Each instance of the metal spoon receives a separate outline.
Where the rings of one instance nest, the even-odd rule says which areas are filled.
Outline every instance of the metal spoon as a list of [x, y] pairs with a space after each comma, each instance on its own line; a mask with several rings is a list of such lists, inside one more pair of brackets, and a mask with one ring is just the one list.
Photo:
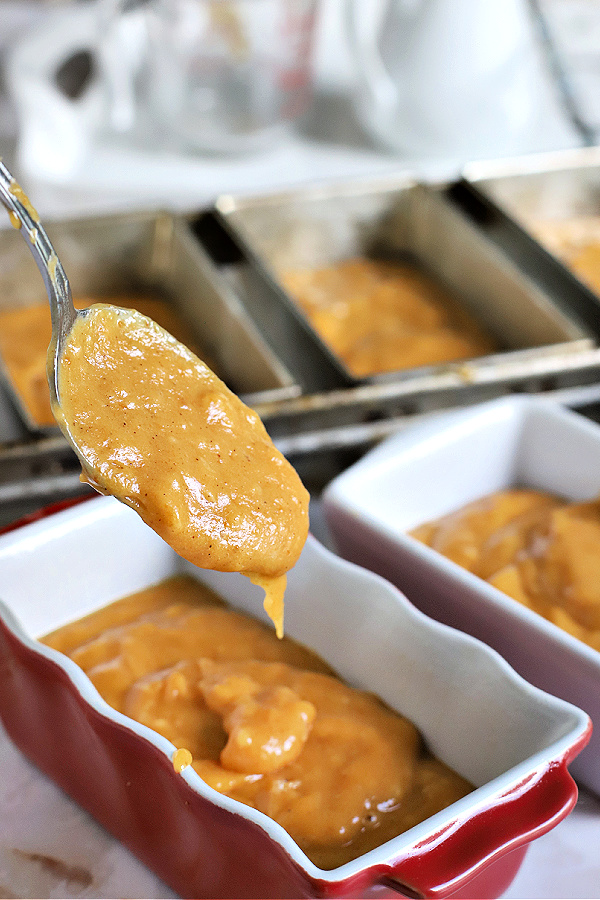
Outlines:
[[[20, 231], [31, 252], [45, 283], [51, 310], [52, 334], [48, 355], [48, 378], [52, 405], [54, 409], [60, 409], [60, 402], [57, 378], [58, 362], [67, 337], [77, 317], [86, 315], [86, 310], [77, 311], [74, 306], [68, 280], [62, 265], [40, 221], [39, 216], [22, 189], [5, 165], [0, 159], [0, 200], [8, 211], [12, 225]], [[65, 429], [63, 422], [59, 419], [59, 425], [72, 445], [72, 439]]]
[[[81, 451], [61, 407], [58, 379], [65, 349], [68, 353], [73, 328], [79, 329], [79, 318], [87, 313], [75, 309], [67, 276], [33, 206], [7, 168], [0, 162], [0, 200], [7, 209], [13, 226], [20, 230], [44, 279], [51, 308], [52, 335], [46, 360], [53, 411], [61, 429], [82, 464], [83, 476], [98, 492], [109, 493], [136, 511], [175, 551], [194, 564], [210, 569], [214, 560], [228, 571], [234, 565], [265, 591], [265, 609], [274, 622], [279, 636], [283, 635], [283, 597], [286, 573], [299, 556], [308, 528], [308, 494], [290, 464], [269, 445], [270, 441], [258, 417], [233, 395], [205, 365], [147, 317], [133, 311], [149, 329], [156, 353], [156, 335], [161, 332], [171, 355], [185, 351], [183, 368], [166, 368], [169, 381], [181, 374], [178, 387], [188, 387], [191, 372], [214, 404], [214, 393], [225, 397], [223, 415], [206, 414], [199, 433], [192, 429], [182, 438], [189, 422], [185, 421], [166, 429], [155, 418], [150, 440], [159, 437], [149, 453], [150, 441], [140, 444], [147, 456], [132, 479], [117, 477], [100, 454], [100, 465], [95, 467], [99, 447], [104, 447], [106, 426], [115, 428], [114, 409], [118, 409], [119, 424], [124, 417], [121, 408], [112, 404], [113, 419], [107, 419], [103, 409], [98, 412], [104, 426]], [[112, 458], [116, 459], [123, 447], [131, 457], [131, 448], [122, 444], [152, 417], [157, 404], [154, 397], [151, 403], [131, 401], [135, 414], [113, 439]], [[264, 503], [259, 494], [255, 512], [246, 513], [250, 503], [256, 502], [255, 481], [247, 475], [250, 444], [256, 447], [263, 466], [256, 471], [279, 490], [266, 490]], [[190, 408], [172, 388], [156, 394], [177, 417]], [[238, 438], [238, 429], [231, 429], [231, 421], [240, 423], [242, 446], [247, 450], [236, 455], [228, 450], [221, 458], [220, 436]], [[276, 532], [274, 544], [253, 538], [258, 521], [272, 522]], [[205, 507], [205, 496], [225, 497], [225, 504], [209, 501], [207, 517], [198, 514], [200, 496]], [[208, 445], [209, 462], [196, 474], [199, 446]], [[230, 497], [242, 498], [230, 523], [226, 515]], [[232, 532], [232, 542], [219, 547], [215, 534]], [[69, 392], [73, 390], [70, 378], [65, 380], [65, 409], [69, 415]], [[206, 444], [202, 426], [215, 431], [216, 439]], [[165, 468], [163, 461], [170, 454], [175, 458], [174, 466]], [[275, 550], [276, 565], [281, 559], [281, 570], [273, 569], [272, 546]], [[121, 375], [124, 369], [117, 364], [111, 370]], [[117, 313], [133, 314], [114, 306]], [[220, 464], [226, 462], [226, 472], [221, 472]], [[174, 490], [166, 490], [169, 478]], [[140, 458], [134, 446], [134, 459]], [[156, 469], [160, 474], [157, 488]]]

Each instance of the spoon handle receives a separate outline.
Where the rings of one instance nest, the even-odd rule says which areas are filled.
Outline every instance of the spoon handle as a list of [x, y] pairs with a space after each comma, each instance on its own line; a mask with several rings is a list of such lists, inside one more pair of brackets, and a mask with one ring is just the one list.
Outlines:
[[4, 163], [0, 159], [0, 200], [7, 210], [13, 227], [21, 231], [23, 238], [27, 244], [45, 283], [51, 309], [53, 333], [58, 346], [69, 331], [76, 317], [76, 312], [74, 308], [68, 279], [35, 209]]
[[57, 363], [65, 340], [76, 318], [76, 313], [67, 276], [31, 202], [0, 159], [0, 200], [8, 211], [12, 226], [19, 230], [29, 249], [43, 278], [51, 308], [52, 336], [49, 348], [47, 372], [52, 406], [56, 411], [59, 406], [57, 375]]

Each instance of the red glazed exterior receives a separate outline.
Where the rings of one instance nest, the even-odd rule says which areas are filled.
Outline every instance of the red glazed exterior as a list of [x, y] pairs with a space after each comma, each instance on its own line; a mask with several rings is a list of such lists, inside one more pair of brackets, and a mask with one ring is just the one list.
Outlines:
[[565, 757], [557, 760], [503, 797], [492, 807], [452, 824], [444, 834], [435, 834], [388, 868], [365, 868], [350, 880], [313, 879], [267, 832], [248, 819], [217, 806], [193, 790], [176, 772], [164, 753], [125, 726], [96, 710], [81, 695], [64, 669], [23, 642], [5, 622], [0, 622], [0, 715], [13, 742], [37, 765], [182, 897], [240, 898], [245, 897], [348, 897], [364, 895], [372, 885], [387, 885], [393, 893], [430, 897], [497, 897], [507, 888], [521, 863], [528, 842], [549, 830], [568, 814], [576, 802], [577, 790], [566, 766], [588, 741], [591, 725]]

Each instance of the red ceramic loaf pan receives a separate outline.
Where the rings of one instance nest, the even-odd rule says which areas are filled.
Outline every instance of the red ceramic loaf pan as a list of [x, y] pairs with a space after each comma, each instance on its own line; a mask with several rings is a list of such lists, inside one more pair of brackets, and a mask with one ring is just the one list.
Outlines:
[[21, 751], [183, 897], [234, 898], [350, 897], [354, 896], [497, 897], [507, 888], [522, 861], [528, 842], [552, 828], [573, 809], [578, 791], [566, 767], [590, 738], [590, 721], [578, 708], [533, 688], [512, 670], [502, 658], [480, 642], [422, 615], [396, 588], [378, 576], [336, 557], [311, 537], [290, 576], [286, 604], [286, 633], [317, 651], [349, 683], [372, 690], [418, 725], [433, 752], [477, 785], [471, 794], [414, 828], [348, 864], [329, 871], [317, 868], [274, 820], [208, 788], [190, 766], [178, 775], [172, 765], [173, 745], [153, 731], [110, 709], [75, 663], [39, 643], [35, 638], [133, 591], [185, 570], [209, 584], [238, 609], [263, 618], [261, 592], [242, 576], [200, 571], [182, 561], [130, 510], [110, 498], [98, 498], [0, 536], [0, 715], [9, 734]]

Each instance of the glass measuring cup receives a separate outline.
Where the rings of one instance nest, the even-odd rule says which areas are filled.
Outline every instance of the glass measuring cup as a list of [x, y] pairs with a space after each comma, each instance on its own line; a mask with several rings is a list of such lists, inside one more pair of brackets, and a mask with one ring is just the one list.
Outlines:
[[211, 153], [239, 153], [266, 147], [281, 135], [307, 108], [311, 92], [311, 53], [317, 2], [313, 0], [152, 0], [148, 7], [149, 45], [146, 91], [149, 117], [158, 131], [169, 136], [171, 143], [187, 149]]

